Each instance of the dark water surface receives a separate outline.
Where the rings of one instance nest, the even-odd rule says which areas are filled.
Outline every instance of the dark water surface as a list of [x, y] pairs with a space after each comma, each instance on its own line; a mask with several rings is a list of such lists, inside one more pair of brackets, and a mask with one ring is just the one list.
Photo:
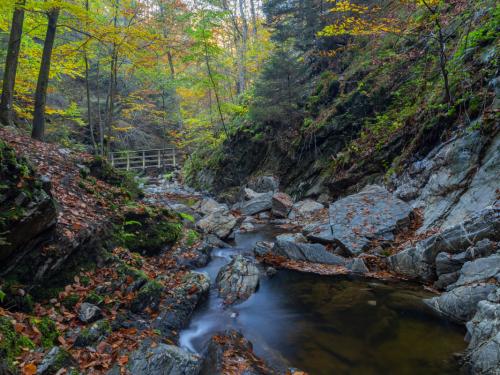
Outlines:
[[[202, 352], [213, 334], [229, 328], [239, 329], [253, 344], [255, 352], [273, 365], [297, 367], [312, 374], [362, 374], [441, 375], [458, 373], [452, 354], [464, 350], [464, 329], [435, 317], [420, 300], [428, 294], [419, 286], [401, 283], [388, 283], [359, 279], [324, 276], [287, 271], [281, 271], [272, 278], [262, 277], [258, 292], [242, 304], [225, 308], [213, 290], [210, 297], [196, 312], [189, 327], [181, 333], [181, 345], [193, 351]], [[218, 270], [236, 253], [249, 253], [254, 243], [259, 240], [272, 240], [276, 232], [271, 229], [265, 228], [256, 233], [236, 236], [236, 249], [222, 249], [213, 251], [213, 261], [200, 272], [207, 272], [214, 282]]]

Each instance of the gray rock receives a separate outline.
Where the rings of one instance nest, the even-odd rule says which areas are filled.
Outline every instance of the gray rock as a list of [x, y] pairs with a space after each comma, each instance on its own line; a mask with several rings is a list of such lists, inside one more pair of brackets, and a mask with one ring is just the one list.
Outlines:
[[272, 200], [272, 213], [274, 217], [283, 218], [287, 218], [290, 211], [293, 205], [293, 201], [289, 195], [285, 193], [279, 192], [273, 195]]
[[100, 308], [90, 303], [85, 302], [80, 305], [80, 306], [78, 314], [80, 320], [85, 323], [90, 323], [95, 321], [101, 318], [102, 316], [102, 312]]
[[292, 209], [289, 214], [288, 218], [293, 220], [294, 219], [307, 218], [315, 215], [325, 208], [324, 205], [315, 201], [310, 199], [305, 199], [307, 200], [300, 201], [293, 204]]
[[416, 278], [427, 281], [435, 280], [436, 276], [434, 270], [435, 266], [435, 260], [438, 253], [445, 252], [452, 254], [456, 254], [462, 252], [472, 244], [477, 243], [481, 240], [488, 238], [494, 240], [498, 240], [500, 236], [500, 207], [496, 206], [483, 210], [461, 224], [447, 229], [440, 233], [418, 242], [414, 245], [406, 248], [400, 252], [388, 258], [389, 268], [396, 272], [412, 278]]
[[248, 216], [257, 214], [264, 211], [271, 210], [272, 206], [272, 199], [273, 193], [269, 192], [267, 193], [259, 193], [253, 198], [247, 201], [241, 203], [239, 209], [242, 214]]
[[258, 241], [255, 245], [253, 249], [253, 253], [257, 256], [263, 256], [271, 252], [274, 245], [274, 243], [266, 241]]
[[153, 327], [160, 330], [163, 336], [171, 338], [176, 336], [177, 332], [186, 325], [195, 309], [203, 298], [207, 296], [210, 286], [210, 278], [205, 274], [194, 272], [188, 272], [182, 279], [180, 285], [169, 291], [169, 296], [163, 301], [160, 309], [160, 313], [153, 323]]
[[450, 289], [476, 282], [485, 281], [492, 279], [496, 280], [496, 282], [500, 282], [500, 255], [495, 254], [485, 258], [481, 258], [465, 263], [460, 272], [460, 276], [458, 280], [455, 284], [449, 286], [448, 289]]
[[226, 211], [216, 211], [206, 216], [197, 222], [196, 226], [205, 233], [210, 234], [214, 234], [222, 239], [227, 237], [231, 233], [232, 229], [236, 226], [237, 222], [236, 218], [230, 213]]
[[448, 318], [457, 322], [465, 322], [469, 320], [474, 316], [478, 302], [487, 298], [487, 297], [496, 287], [495, 285], [485, 284], [486, 285], [462, 286], [454, 289], [439, 296], [424, 300], [427, 305], [440, 314]]
[[450, 285], [454, 283], [458, 280], [460, 273], [461, 272], [457, 271], [451, 273], [443, 274], [439, 276], [437, 281], [433, 284], [434, 288], [441, 290], [445, 289]]
[[347, 268], [353, 272], [354, 273], [361, 273], [359, 274], [367, 273], [370, 271], [369, 270], [365, 264], [365, 262], [360, 258], [354, 258]]
[[439, 276], [459, 271], [467, 260], [465, 256], [465, 252], [454, 255], [444, 252], [442, 252], [437, 255], [435, 260], [436, 268], [436, 274]]
[[328, 251], [324, 245], [316, 243], [315, 244], [307, 243], [304, 237], [300, 234], [285, 234], [277, 237], [272, 252], [277, 255], [283, 256], [290, 259], [294, 260], [309, 261], [307, 262], [337, 265], [345, 265], [345, 259]]
[[85, 347], [93, 345], [97, 343], [101, 339], [108, 335], [111, 331], [111, 327], [108, 321], [103, 319], [92, 324], [92, 326], [88, 328], [85, 328], [79, 332], [74, 343], [74, 347]]
[[219, 203], [213, 199], [211, 198], [205, 198], [201, 203], [199, 209], [200, 212], [206, 215], [208, 215], [217, 212], [225, 212], [229, 210], [229, 208], [227, 205]]
[[240, 227], [240, 231], [245, 232], [252, 232], [256, 230], [255, 226], [250, 222], [243, 222]]
[[465, 358], [469, 372], [476, 374], [493, 374], [500, 369], [500, 304], [487, 301], [480, 301], [477, 306], [477, 312], [472, 320], [467, 323], [467, 328], [469, 340], [469, 344]]
[[57, 373], [60, 369], [65, 368], [76, 366], [76, 362], [69, 352], [59, 347], [53, 347], [43, 359], [41, 364], [38, 366], [36, 374], [39, 375], [52, 375]]
[[277, 177], [273, 176], [260, 176], [250, 180], [247, 186], [251, 189], [258, 193], [274, 192], [279, 190], [279, 181]]
[[325, 243], [333, 243], [341, 246], [352, 255], [357, 255], [366, 250], [372, 240], [393, 241], [395, 231], [408, 223], [412, 209], [408, 204], [396, 198], [383, 187], [375, 185], [371, 185], [366, 187], [359, 193], [345, 197], [331, 204], [329, 210], [329, 223], [319, 225], [308, 234], [309, 240]]
[[131, 354], [129, 361], [128, 368], [131, 374], [138, 375], [198, 375], [201, 365], [201, 359], [196, 355], [188, 352], [176, 346], [161, 343], [154, 347], [150, 347], [147, 345], [142, 345], [142, 347]]
[[219, 294], [224, 300], [225, 304], [231, 304], [244, 301], [250, 297], [255, 291], [259, 283], [259, 272], [257, 267], [254, 262], [240, 255], [238, 255], [228, 264], [221, 268], [216, 279], [216, 283]]

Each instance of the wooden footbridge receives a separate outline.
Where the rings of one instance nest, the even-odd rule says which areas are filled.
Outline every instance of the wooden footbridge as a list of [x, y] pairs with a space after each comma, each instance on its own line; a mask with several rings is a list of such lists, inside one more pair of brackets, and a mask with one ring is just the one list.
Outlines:
[[167, 147], [169, 148], [141, 150], [127, 150], [110, 152], [108, 158], [112, 166], [118, 169], [125, 170], [143, 170], [156, 168], [160, 170], [175, 169], [183, 159], [183, 157], [175, 147]]

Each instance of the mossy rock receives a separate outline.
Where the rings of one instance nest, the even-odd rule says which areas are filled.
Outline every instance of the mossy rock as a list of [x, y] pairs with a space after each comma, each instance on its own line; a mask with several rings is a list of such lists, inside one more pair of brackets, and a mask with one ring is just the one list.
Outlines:
[[32, 323], [36, 325], [42, 336], [41, 341], [42, 346], [47, 349], [53, 347], [57, 343], [60, 333], [57, 328], [56, 324], [48, 317], [44, 317], [40, 319], [36, 318], [32, 318]]
[[68, 352], [62, 348], [56, 346], [51, 349], [46, 355], [37, 370], [37, 375], [52, 375], [58, 373], [58, 371], [64, 368], [68, 368], [76, 366], [76, 362], [69, 352]]
[[102, 338], [108, 335], [111, 331], [111, 326], [108, 320], [103, 319], [96, 322], [89, 327], [82, 330], [78, 335], [75, 341], [74, 347], [83, 347], [90, 346], [95, 344]]
[[79, 301], [80, 297], [79, 295], [75, 294], [71, 294], [69, 295], [63, 299], [62, 304], [64, 307], [70, 310], [72, 310]]
[[122, 244], [130, 250], [136, 252], [147, 255], [156, 255], [161, 251], [169, 248], [177, 242], [181, 238], [182, 228], [181, 218], [176, 214], [164, 209], [145, 209], [141, 211], [134, 210], [125, 214], [125, 219], [118, 237]]
[[155, 281], [149, 281], [140, 289], [137, 295], [131, 305], [131, 311], [135, 313], [139, 313], [143, 312], [147, 307], [151, 308], [151, 310], [156, 311], [158, 310], [160, 300], [164, 289], [163, 285]]
[[15, 331], [12, 320], [6, 317], [0, 317], [0, 364], [3, 360], [5, 366], [11, 371], [15, 371], [15, 367], [13, 363], [16, 357], [22, 352], [23, 348], [34, 349], [35, 347], [34, 343], [27, 337], [20, 334]]

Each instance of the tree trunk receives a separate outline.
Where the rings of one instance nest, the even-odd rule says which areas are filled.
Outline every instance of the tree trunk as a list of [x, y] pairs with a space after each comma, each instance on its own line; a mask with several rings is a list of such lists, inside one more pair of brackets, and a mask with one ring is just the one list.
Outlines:
[[100, 87], [99, 83], [100, 73], [100, 68], [99, 59], [97, 63], [96, 76], [96, 84], [97, 106], [98, 119], [99, 133], [99, 147], [100, 155], [103, 156], [104, 154], [104, 132], [101, 112], [100, 93]]
[[[89, 130], [94, 153], [97, 153], [97, 147], [95, 139], [93, 123], [92, 122], [91, 104], [90, 99], [90, 94], [89, 71], [89, 64], [87, 50], [87, 45], [85, 45], [84, 52], [85, 75], [86, 87], [87, 114]], [[86, 11], [89, 12], [89, 0], [86, 0]], [[88, 21], [87, 23], [87, 30], [88, 28]]]
[[254, 39], [256, 39], [257, 33], [257, 21], [255, 5], [255, 0], [250, 0], [250, 6], [252, 21], [252, 25], [253, 27], [252, 32]]
[[48, 22], [47, 31], [44, 44], [40, 68], [35, 95], [34, 115], [33, 122], [32, 138], [39, 140], [44, 140], [45, 124], [45, 108], [51, 61], [53, 47], [56, 34], [57, 22], [60, 10], [57, 8], [48, 12]]
[[242, 24], [242, 30], [240, 43], [238, 60], [239, 60], [238, 84], [238, 93], [244, 93], [246, 86], [246, 54], [247, 50], [248, 30], [248, 25], [245, 13], [244, 4], [244, 0], [239, 0], [239, 11]]
[[0, 123], [7, 125], [13, 125], [13, 98], [16, 74], [21, 41], [24, 18], [24, 8], [25, 0], [20, 0], [17, 4], [14, 11], [8, 45], [3, 82], [2, 93], [0, 103]]

